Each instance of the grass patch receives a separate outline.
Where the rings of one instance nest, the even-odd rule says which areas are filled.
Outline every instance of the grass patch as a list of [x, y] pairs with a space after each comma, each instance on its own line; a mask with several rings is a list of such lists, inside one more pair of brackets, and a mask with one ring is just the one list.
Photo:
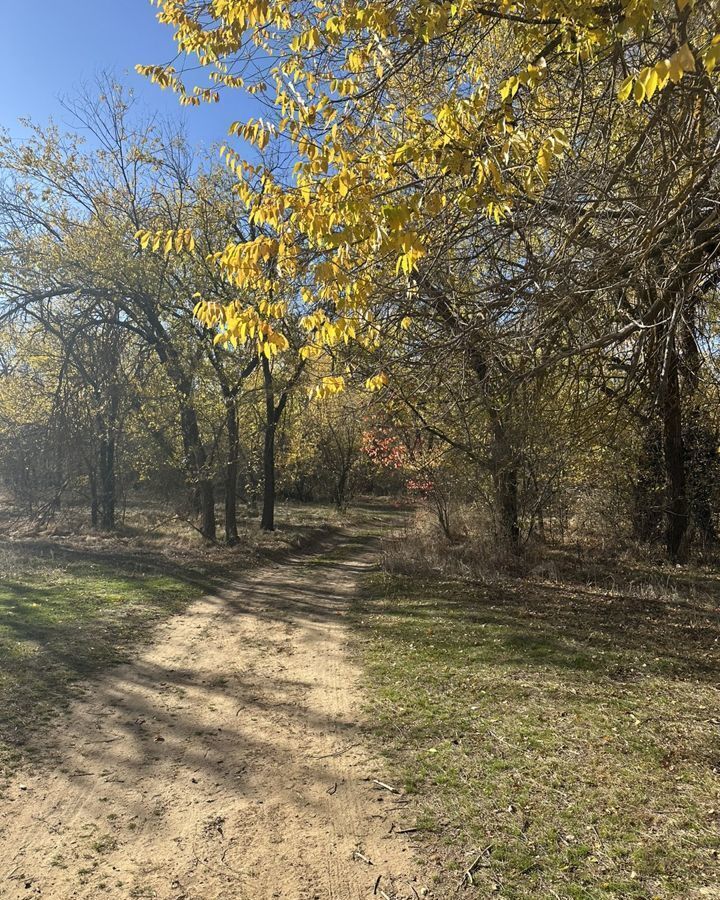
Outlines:
[[717, 898], [720, 809], [720, 624], [715, 597], [611, 595], [591, 588], [508, 579], [482, 587], [452, 580], [442, 582], [382, 574], [372, 578], [356, 609], [356, 620], [366, 640], [363, 644], [372, 696], [372, 718], [397, 779], [418, 796], [420, 839], [429, 842], [424, 856], [438, 859], [438, 879], [448, 891], [456, 888], [469, 864], [486, 848], [466, 895], [512, 898]]
[[118, 845], [118, 841], [114, 836], [105, 834], [98, 838], [91, 843], [91, 849], [98, 854], [107, 854], [117, 849]]
[[188, 602], [203, 593], [201, 585], [178, 574], [161, 573], [146, 564], [105, 560], [95, 561], [69, 556], [44, 548], [32, 555], [7, 543], [0, 553], [0, 740], [0, 766], [7, 771], [21, 760], [35, 731], [44, 724], [77, 693], [84, 680], [108, 666], [126, 660], [130, 649], [147, 631], [147, 626], [184, 609]]

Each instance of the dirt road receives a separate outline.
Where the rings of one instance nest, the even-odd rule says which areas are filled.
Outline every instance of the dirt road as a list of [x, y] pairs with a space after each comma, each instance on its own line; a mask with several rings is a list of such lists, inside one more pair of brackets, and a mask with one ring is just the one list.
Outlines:
[[221, 592], [197, 602], [187, 612], [159, 628], [151, 646], [132, 663], [112, 670], [91, 685], [87, 696], [56, 721], [49, 735], [48, 764], [15, 774], [0, 806], [0, 898], [158, 898], [162, 900], [316, 900], [358, 900], [384, 896], [397, 900], [431, 895], [418, 875], [409, 838], [394, 832], [412, 824], [411, 805], [372, 782], [384, 780], [381, 765], [370, 751], [362, 731], [359, 671], [348, 649], [347, 606], [360, 576], [373, 561], [368, 552], [349, 562], [300, 556], [250, 572]]

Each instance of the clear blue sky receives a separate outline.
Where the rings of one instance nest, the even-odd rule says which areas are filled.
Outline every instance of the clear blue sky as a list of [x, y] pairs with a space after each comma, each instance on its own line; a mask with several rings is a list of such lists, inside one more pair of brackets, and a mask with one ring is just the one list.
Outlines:
[[191, 143], [207, 145], [224, 140], [230, 122], [252, 116], [251, 101], [239, 91], [226, 93], [220, 103], [181, 110], [174, 94], [156, 87], [134, 72], [135, 63], [163, 64], [175, 56], [171, 29], [155, 20], [156, 11], [147, 0], [35, 0], [31, 2], [2, 0], [2, 38], [0, 42], [0, 124], [15, 134], [22, 133], [17, 124], [18, 117], [25, 116], [41, 123], [53, 116], [60, 125], [68, 119], [58, 102], [58, 97], [71, 95], [79, 84], [92, 81], [94, 75], [103, 70], [111, 71], [121, 82], [133, 88], [143, 107], [180, 118], [185, 123]]

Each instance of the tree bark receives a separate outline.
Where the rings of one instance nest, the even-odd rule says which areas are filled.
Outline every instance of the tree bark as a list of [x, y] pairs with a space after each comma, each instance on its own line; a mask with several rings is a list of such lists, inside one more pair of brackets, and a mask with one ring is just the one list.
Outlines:
[[272, 371], [268, 360], [264, 355], [261, 360], [262, 366], [266, 405], [266, 418], [263, 460], [264, 483], [263, 492], [263, 507], [261, 521], [261, 529], [270, 531], [274, 530], [275, 492], [275, 438], [277, 426], [281, 419], [291, 390], [300, 378], [305, 366], [305, 360], [300, 361], [293, 375], [286, 384], [276, 405]]
[[213, 345], [208, 349], [208, 358], [218, 377], [225, 406], [226, 428], [228, 441], [227, 458], [225, 464], [225, 479], [224, 490], [225, 508], [224, 512], [225, 528], [225, 539], [228, 546], [235, 546], [239, 541], [237, 518], [238, 490], [238, 478], [240, 462], [240, 446], [237, 395], [243, 382], [258, 366], [258, 357], [254, 356], [245, 366], [234, 386], [230, 383], [227, 374]]
[[336, 483], [335, 498], [336, 507], [340, 512], [345, 508], [346, 500], [346, 493], [349, 470], [344, 464]]
[[195, 493], [200, 509], [200, 532], [209, 541], [216, 541], [215, 495], [213, 483], [207, 472], [207, 455], [203, 445], [196, 411], [192, 403], [192, 384], [190, 378], [183, 371], [177, 351], [165, 336], [165, 332], [157, 317], [153, 315], [152, 320], [155, 332], [153, 344], [158, 357], [165, 367], [177, 393], [180, 409], [181, 434], [187, 469], [194, 482]]
[[109, 531], [114, 530], [115, 526], [115, 442], [114, 435], [104, 434], [100, 441], [98, 466], [100, 486], [100, 526], [102, 530]]
[[517, 460], [512, 441], [492, 393], [488, 380], [490, 374], [487, 362], [479, 342], [475, 340], [469, 346], [470, 362], [475, 373], [487, 405], [491, 430], [490, 472], [491, 476], [496, 519], [499, 526], [499, 537], [502, 543], [514, 550], [518, 548], [520, 539]]
[[191, 473], [197, 480], [197, 497], [200, 508], [200, 532], [207, 540], [216, 541], [216, 534], [215, 500], [213, 482], [208, 476], [206, 471], [207, 457], [201, 438], [196, 412], [193, 406], [188, 403], [181, 401], [181, 429], [184, 449]]
[[90, 468], [88, 475], [90, 494], [90, 503], [91, 525], [94, 529], [98, 526], [99, 512], [98, 502], [97, 481], [95, 469]]
[[491, 411], [492, 435], [491, 468], [497, 520], [499, 527], [499, 535], [502, 542], [514, 550], [518, 547], [520, 538], [517, 465], [505, 424], [496, 410]]
[[670, 334], [663, 394], [663, 435], [666, 477], [667, 503], [667, 520], [666, 545], [669, 558], [674, 562], [682, 562], [686, 560], [688, 551], [689, 507], [687, 492], [686, 465], [682, 421], [682, 404], [679, 371], [679, 362], [674, 336]]
[[277, 414], [275, 406], [272, 377], [269, 362], [264, 356], [262, 360], [263, 377], [265, 390], [266, 414], [263, 456], [263, 474], [264, 478], [263, 495], [263, 504], [261, 522], [261, 528], [266, 531], [274, 531], [275, 489], [275, 433], [277, 421]]
[[226, 424], [228, 435], [228, 455], [225, 473], [225, 539], [228, 546], [235, 546], [239, 540], [237, 525], [237, 490], [239, 455], [239, 436], [237, 406], [236, 397], [230, 393], [225, 396], [226, 414]]

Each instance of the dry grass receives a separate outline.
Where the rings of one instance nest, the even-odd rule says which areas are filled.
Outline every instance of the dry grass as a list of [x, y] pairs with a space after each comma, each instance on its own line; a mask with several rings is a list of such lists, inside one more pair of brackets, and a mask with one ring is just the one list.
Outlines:
[[525, 546], [520, 556], [501, 550], [492, 539], [487, 521], [471, 510], [456, 510], [453, 519], [457, 538], [451, 541], [445, 537], [429, 507], [419, 505], [408, 514], [403, 528], [386, 538], [383, 543], [382, 563], [384, 571], [395, 574], [408, 574], [446, 577], [477, 581], [484, 581], [495, 577], [498, 572], [519, 573], [549, 565], [535, 543]]
[[258, 516], [242, 511], [238, 517], [239, 544], [230, 550], [222, 545], [222, 511], [218, 506], [218, 546], [208, 545], [190, 521], [175, 511], [174, 504], [143, 497], [127, 505], [118, 515], [116, 531], [108, 533], [92, 529], [88, 522], [86, 508], [68, 506], [57, 513], [53, 519], [42, 524], [26, 516], [4, 516], [1, 523], [0, 534], [13, 542], [46, 540], [66, 546], [93, 551], [144, 553], [185, 564], [202, 566], [203, 562], [223, 560], [238, 561], [302, 544], [317, 530], [342, 524], [343, 518], [335, 509], [326, 505], [278, 502], [276, 508], [276, 530], [271, 533], [261, 531]]

